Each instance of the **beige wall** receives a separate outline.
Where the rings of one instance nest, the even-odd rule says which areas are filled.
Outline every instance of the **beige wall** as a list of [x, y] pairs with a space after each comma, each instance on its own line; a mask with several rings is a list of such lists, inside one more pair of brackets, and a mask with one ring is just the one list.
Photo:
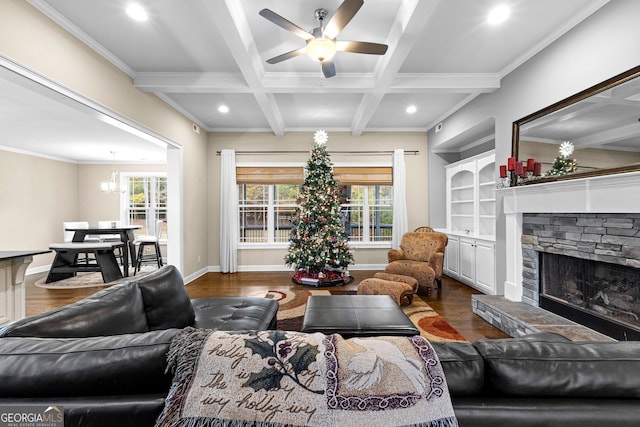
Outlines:
[[[306, 163], [313, 145], [313, 132], [293, 132], [280, 137], [267, 133], [214, 133], [209, 136], [208, 165], [210, 185], [208, 195], [210, 216], [209, 243], [209, 266], [219, 267], [219, 240], [220, 156], [216, 153], [223, 149], [232, 148], [237, 151], [304, 151], [300, 154], [236, 155], [236, 162], [291, 162]], [[391, 151], [397, 148], [402, 148], [406, 151], [417, 150], [419, 155], [405, 155], [407, 174], [407, 195], [409, 230], [428, 223], [428, 193], [427, 142], [426, 133], [367, 133], [355, 138], [350, 133], [329, 132], [328, 151]], [[238, 252], [239, 269], [266, 266], [280, 266], [285, 268], [283, 259], [287, 249], [245, 249]], [[386, 163], [391, 165], [392, 156], [388, 154], [382, 155], [360, 155], [356, 154], [344, 155], [332, 154], [331, 159], [334, 164], [357, 164]], [[355, 268], [359, 265], [386, 264], [386, 248], [373, 249], [357, 248], [354, 252]]]
[[[62, 222], [77, 220], [78, 200], [78, 167], [74, 164], [0, 150], [0, 193], [2, 197], [0, 204], [0, 250], [42, 250], [48, 248], [49, 243], [62, 240]], [[35, 257], [31, 267], [49, 265], [53, 259], [53, 255], [40, 255]]]
[[[100, 183], [109, 177], [112, 165], [99, 165], [77, 164], [8, 151], [0, 150], [0, 192], [3, 196], [0, 212], [0, 250], [39, 250], [48, 248], [50, 243], [62, 241], [62, 222], [67, 221], [87, 221], [92, 225], [101, 220], [118, 219], [120, 215], [118, 194], [101, 193]], [[165, 165], [129, 164], [115, 166], [119, 172], [165, 172]], [[47, 266], [53, 261], [53, 254], [35, 256], [30, 269]]]
[[[102, 220], [116, 220], [120, 218], [120, 193], [103, 193], [100, 189], [100, 183], [109, 179], [112, 168], [112, 164], [82, 164], [78, 166], [78, 217], [92, 224]], [[136, 172], [166, 172], [166, 165], [162, 164], [116, 164], [116, 169], [119, 173]]]
[[[183, 167], [183, 189], [184, 232], [183, 241], [184, 263], [183, 274], [188, 275], [206, 267], [207, 235], [201, 231], [207, 229], [206, 188], [206, 133], [197, 134], [192, 131], [192, 122], [152, 94], [142, 92], [133, 87], [132, 79], [35, 9], [24, 0], [2, 0], [0, 4], [0, 55], [7, 57], [28, 68], [148, 128], [181, 146], [183, 161], [189, 167]], [[46, 205], [38, 205], [44, 210]], [[198, 255], [202, 261], [197, 262]]]

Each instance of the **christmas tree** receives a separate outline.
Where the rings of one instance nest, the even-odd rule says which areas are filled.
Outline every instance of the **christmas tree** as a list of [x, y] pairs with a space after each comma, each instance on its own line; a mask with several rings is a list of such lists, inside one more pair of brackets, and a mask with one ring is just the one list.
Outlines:
[[317, 279], [316, 283], [326, 281], [333, 282], [347, 279], [347, 268], [353, 261], [353, 256], [349, 247], [340, 206], [340, 195], [338, 185], [334, 178], [330, 158], [325, 145], [327, 137], [325, 131], [317, 131], [314, 137], [316, 143], [307, 162], [305, 178], [297, 200], [298, 206], [288, 252], [285, 258], [286, 265], [296, 268], [293, 279], [298, 283], [306, 283], [301, 279], [312, 279], [305, 282], [311, 284]]
[[572, 173], [576, 172], [577, 168], [577, 161], [569, 157], [574, 151], [574, 145], [568, 141], [564, 141], [560, 146], [559, 151], [560, 155], [556, 157], [552, 166], [550, 170], [545, 173], [545, 176], [563, 176]]

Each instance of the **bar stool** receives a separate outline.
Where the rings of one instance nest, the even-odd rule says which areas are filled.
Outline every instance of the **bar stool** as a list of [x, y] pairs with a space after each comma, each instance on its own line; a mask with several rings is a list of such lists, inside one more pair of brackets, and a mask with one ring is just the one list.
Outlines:
[[[159, 243], [164, 221], [158, 220], [155, 227], [155, 235], [142, 235], [137, 237], [134, 242], [134, 245], [138, 246], [136, 263], [134, 271], [134, 275], [140, 270], [143, 262], [156, 262], [158, 267], [159, 268], [163, 266], [162, 257]], [[154, 246], [155, 250], [154, 254], [145, 255], [144, 250], [146, 246]]]

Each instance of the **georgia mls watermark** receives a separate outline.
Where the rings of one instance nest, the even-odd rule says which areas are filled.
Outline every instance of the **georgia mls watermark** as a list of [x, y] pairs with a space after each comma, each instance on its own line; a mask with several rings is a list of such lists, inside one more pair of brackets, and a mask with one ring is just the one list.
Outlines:
[[63, 407], [59, 406], [33, 405], [0, 405], [0, 427], [64, 427], [64, 414]]

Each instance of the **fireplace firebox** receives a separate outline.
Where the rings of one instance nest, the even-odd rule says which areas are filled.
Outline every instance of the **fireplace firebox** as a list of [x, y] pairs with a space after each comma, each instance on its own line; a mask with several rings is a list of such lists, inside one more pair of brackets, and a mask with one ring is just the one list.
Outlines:
[[539, 252], [540, 283], [539, 306], [619, 340], [640, 340], [640, 269], [626, 266], [546, 252]]

